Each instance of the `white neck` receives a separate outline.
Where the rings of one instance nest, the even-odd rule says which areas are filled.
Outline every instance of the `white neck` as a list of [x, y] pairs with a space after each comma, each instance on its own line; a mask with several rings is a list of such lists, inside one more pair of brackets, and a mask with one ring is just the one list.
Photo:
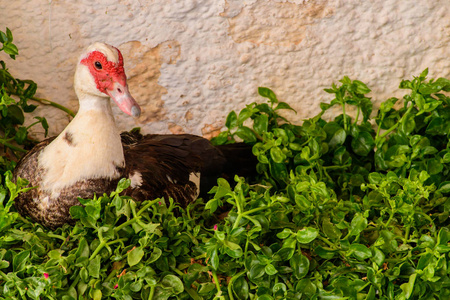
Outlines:
[[40, 188], [51, 191], [57, 195], [58, 191], [62, 188], [69, 186], [80, 180], [98, 178], [103, 178], [114, 179], [120, 176], [116, 167], [124, 167], [125, 164], [120, 134], [115, 124], [109, 98], [100, 97], [92, 95], [81, 94], [80, 97], [80, 107], [78, 113], [72, 121], [55, 140], [44, 149], [39, 157], [39, 166], [44, 168], [44, 174], [43, 183]]
[[83, 114], [84, 112], [91, 111], [99, 111], [109, 115], [113, 118], [110, 102], [110, 98], [106, 96], [107, 97], [100, 97], [93, 95], [85, 94], [81, 94], [81, 96], [79, 92], [79, 109], [77, 115], [77, 117], [80, 113]]

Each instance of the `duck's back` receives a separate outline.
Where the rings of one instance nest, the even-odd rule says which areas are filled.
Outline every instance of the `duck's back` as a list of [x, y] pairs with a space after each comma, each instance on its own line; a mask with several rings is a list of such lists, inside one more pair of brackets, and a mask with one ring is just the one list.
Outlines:
[[138, 134], [132, 135], [128, 133], [122, 135], [127, 177], [132, 180], [132, 188], [129, 194], [135, 198], [142, 200], [163, 197], [167, 199], [172, 196], [180, 205], [185, 206], [190, 202], [196, 199], [201, 190], [208, 189], [204, 182], [208, 177], [212, 177], [216, 180], [227, 161], [222, 153], [207, 140], [201, 137], [187, 134], [179, 135], [150, 135], [142, 136]]

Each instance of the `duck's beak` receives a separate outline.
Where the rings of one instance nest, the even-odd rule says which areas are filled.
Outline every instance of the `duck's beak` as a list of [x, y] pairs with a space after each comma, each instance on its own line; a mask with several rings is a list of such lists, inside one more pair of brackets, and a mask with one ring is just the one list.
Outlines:
[[139, 117], [141, 113], [141, 109], [135, 100], [131, 95], [129, 91], [126, 83], [122, 84], [116, 81], [112, 85], [112, 89], [107, 89], [106, 92], [116, 103], [121, 110], [125, 113], [131, 116], [135, 117]]

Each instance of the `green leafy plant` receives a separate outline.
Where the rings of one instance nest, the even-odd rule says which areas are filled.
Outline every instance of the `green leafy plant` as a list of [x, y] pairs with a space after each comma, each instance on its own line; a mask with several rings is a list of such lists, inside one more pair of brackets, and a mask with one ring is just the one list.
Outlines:
[[[34, 126], [40, 124], [45, 131], [47, 136], [48, 126], [46, 119], [42, 117], [34, 117], [35, 121], [31, 125], [24, 126], [25, 118], [24, 113], [32, 113], [38, 106], [29, 103], [30, 100], [54, 106], [66, 112], [74, 117], [74, 113], [68, 109], [56, 103], [43, 99], [35, 97], [37, 86], [35, 82], [31, 80], [21, 80], [13, 77], [6, 67], [6, 63], [0, 59], [0, 143], [4, 146], [3, 151], [12, 158], [2, 157], [0, 161], [0, 170], [2, 174], [7, 170], [11, 170], [14, 166], [13, 161], [23, 153], [27, 152], [35, 143], [28, 135], [29, 129]], [[0, 31], [0, 51], [3, 51], [13, 59], [19, 54], [18, 50], [16, 46], [13, 42], [13, 35], [7, 27], [5, 32]]]
[[[222, 178], [211, 191], [209, 199], [199, 199], [184, 209], [162, 199], [152, 199], [139, 203], [120, 194], [130, 183], [122, 179], [114, 193], [80, 200], [83, 206], [71, 207], [71, 214], [77, 221], [74, 226], [66, 225], [53, 232], [18, 215], [12, 204], [17, 194], [24, 191], [27, 181], [12, 183], [8, 172], [0, 195], [0, 299], [303, 299], [446, 299], [450, 297], [449, 258], [450, 248], [449, 213], [450, 209], [449, 138], [450, 115], [449, 102], [450, 81], [446, 79], [428, 80], [426, 70], [416, 78], [400, 82], [400, 88], [408, 91], [401, 101], [393, 97], [381, 103], [376, 114], [368, 94], [371, 90], [363, 82], [345, 77], [325, 91], [333, 98], [322, 104], [320, 114], [297, 125], [282, 117], [283, 110], [293, 110], [290, 106], [278, 100], [274, 92], [267, 88], [259, 88], [259, 93], [268, 103], [251, 103], [238, 113], [231, 111], [226, 120], [226, 130], [212, 141], [218, 145], [241, 140], [253, 144], [253, 153], [258, 159], [257, 171], [261, 175], [254, 183], [236, 176], [234, 187]], [[326, 111], [340, 107], [342, 113], [331, 120], [324, 119]], [[217, 213], [225, 203], [229, 209], [225, 217]], [[355, 111], [354, 118], [347, 111]]]

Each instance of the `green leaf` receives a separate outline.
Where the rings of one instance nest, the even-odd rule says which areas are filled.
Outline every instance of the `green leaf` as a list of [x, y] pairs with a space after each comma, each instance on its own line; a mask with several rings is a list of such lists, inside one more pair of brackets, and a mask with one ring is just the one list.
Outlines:
[[324, 259], [332, 259], [335, 255], [337, 252], [337, 250], [332, 249], [323, 247], [321, 246], [317, 246], [314, 250], [315, 253], [319, 256]]
[[240, 126], [236, 131], [236, 135], [244, 141], [247, 142], [251, 143], [257, 141], [257, 139], [254, 133], [249, 127], [245, 126]]
[[0, 31], [0, 42], [3, 43], [7, 42], [8, 40], [7, 36], [4, 32]]
[[249, 295], [249, 286], [247, 282], [244, 277], [245, 276], [242, 276], [237, 279], [234, 282], [232, 286], [234, 294], [236, 295], [237, 299], [248, 299]]
[[17, 131], [14, 137], [15, 141], [20, 144], [23, 144], [27, 138], [28, 132], [26, 127], [24, 126], [20, 126]]
[[413, 292], [415, 280], [417, 275], [417, 273], [413, 273], [409, 278], [409, 280], [408, 282], [401, 285], [400, 288], [402, 289], [404, 296], [408, 299], [410, 298]]
[[258, 90], [259, 95], [261, 95], [261, 96], [269, 99], [271, 103], [278, 103], [278, 100], [275, 94], [271, 89], [264, 87], [259, 87]]
[[359, 155], [362, 156], [366, 156], [370, 153], [371, 153], [375, 146], [375, 142], [372, 136], [367, 132], [363, 131], [358, 134], [357, 138], [352, 139], [351, 145], [354, 152]]
[[444, 165], [439, 161], [441, 160], [432, 158], [427, 161], [427, 173], [430, 175], [434, 175], [438, 174], [442, 172], [444, 168]]
[[268, 264], [267, 266], [266, 264], [264, 271], [269, 275], [274, 275], [279, 272], [277, 270], [272, 264]]
[[211, 257], [211, 261], [210, 259], [211, 265], [213, 268], [213, 269], [217, 270], [219, 266], [219, 257], [217, 251], [217, 249], [214, 249], [212, 252]]
[[238, 119], [237, 118], [238, 125], [242, 125], [245, 121], [251, 117], [253, 113], [251, 109], [247, 107], [243, 109], [242, 109], [239, 114]]
[[242, 256], [243, 254], [242, 248], [237, 244], [229, 241], [225, 239], [224, 243], [225, 249], [225, 253], [231, 257], [236, 258], [238, 258]]
[[290, 105], [284, 102], [282, 102], [278, 103], [278, 104], [274, 110], [286, 109], [291, 110], [295, 112], [296, 112]]
[[283, 163], [278, 163], [270, 161], [270, 173], [273, 177], [276, 180], [280, 182], [284, 182], [287, 178], [288, 177], [288, 173], [286, 165]]
[[12, 58], [16, 55], [18, 55], [18, 49], [15, 45], [11, 43], [6, 43], [8, 44], [4, 44], [3, 49], [3, 51], [11, 56], [12, 56]]
[[372, 249], [374, 253], [373, 254], [372, 258], [374, 262], [379, 266], [377, 267], [381, 267], [385, 261], [385, 256], [383, 252], [377, 248], [373, 247]]
[[11, 119], [13, 124], [17, 124], [20, 125], [24, 124], [24, 122], [25, 118], [22, 110], [19, 106], [15, 105], [11, 105], [9, 106], [8, 107], [8, 115]]
[[272, 147], [270, 150], [270, 155], [272, 159], [275, 163], [279, 163], [279, 164], [283, 163], [286, 158], [286, 156], [279, 147]]
[[281, 239], [285, 239], [290, 236], [292, 235], [292, 233], [291, 229], [287, 228], [284, 228], [282, 232], [279, 232], [276, 236]]
[[372, 91], [367, 87], [367, 85], [366, 84], [358, 80], [354, 80], [353, 83], [356, 87], [356, 92], [359, 94], [366, 94]]
[[371, 250], [364, 245], [355, 243], [354, 243], [350, 245], [350, 247], [349, 251], [359, 260], [364, 260], [372, 257], [372, 253]]
[[284, 296], [287, 290], [286, 285], [283, 283], [279, 282], [274, 285], [272, 291], [273, 289], [273, 294], [279, 296]]
[[87, 266], [87, 270], [89, 274], [89, 276], [96, 278], [98, 278], [100, 277], [101, 257], [98, 255], [91, 259], [88, 265]]
[[170, 274], [168, 274], [162, 279], [160, 284], [166, 289], [170, 289], [174, 294], [179, 294], [183, 292], [184, 290], [184, 286], [182, 281], [181, 280], [181, 279], [174, 275]]
[[77, 205], [75, 206], [70, 207], [69, 212], [73, 219], [80, 219], [86, 217], [87, 217], [87, 215], [84, 207], [78, 206]]
[[155, 247], [152, 252], [150, 258], [147, 260], [146, 261], [147, 264], [157, 261], [161, 256], [162, 254], [162, 250], [159, 248]]
[[101, 300], [102, 298], [102, 291], [99, 289], [94, 289], [92, 293], [92, 299], [95, 300]]
[[23, 93], [23, 96], [28, 99], [29, 98], [33, 97], [35, 95], [37, 88], [37, 84], [35, 82], [31, 81], [28, 86]]
[[8, 261], [4, 260], [0, 260], [0, 269], [4, 269], [9, 267], [10, 263]]
[[41, 125], [45, 132], [45, 136], [49, 135], [48, 134], [48, 130], [49, 128], [46, 118], [40, 117], [33, 117], [36, 119], [41, 123]]
[[345, 131], [338, 123], [334, 122], [330, 122], [325, 125], [323, 129], [324, 129], [327, 134], [328, 146], [331, 148], [333, 148], [343, 144], [345, 142], [346, 138], [347, 135]]
[[367, 219], [361, 214], [357, 212], [351, 222], [350, 227], [349, 235], [352, 236], [357, 236], [367, 227], [368, 223]]
[[226, 119], [225, 125], [228, 129], [232, 129], [238, 126], [237, 115], [235, 111], [233, 109], [228, 115]]
[[419, 77], [420, 78], [423, 80], [424, 79], [427, 77], [429, 71], [427, 67], [424, 71], [423, 70]]
[[198, 294], [201, 295], [205, 295], [214, 290], [215, 290], [216, 286], [216, 285], [211, 282], [207, 282], [207, 283], [200, 284], [200, 288], [198, 290]]
[[127, 178], [122, 178], [118, 183], [115, 193], [120, 193], [128, 188], [131, 184], [131, 180]]
[[390, 98], [380, 104], [379, 112], [382, 114], [385, 114], [389, 112], [393, 107], [398, 100], [398, 98], [393, 98], [395, 97], [391, 98]]
[[416, 126], [415, 120], [414, 119], [414, 115], [410, 114], [408, 114], [404, 120], [400, 123], [399, 130], [406, 135], [407, 135], [413, 132]]
[[443, 193], [450, 193], [450, 181], [446, 181], [441, 183], [440, 183], [439, 187], [437, 191]]
[[303, 244], [307, 244], [313, 241], [319, 235], [319, 231], [315, 228], [310, 227], [306, 227], [298, 231], [296, 237], [298, 242]]
[[332, 222], [331, 223], [329, 218], [324, 218], [322, 224], [322, 229], [324, 233], [328, 238], [333, 239], [337, 239], [341, 236], [341, 232]]
[[285, 246], [286, 244], [281, 249], [276, 252], [273, 256], [274, 261], [285, 261], [290, 259], [293, 255], [295, 251], [295, 245], [293, 246]]
[[360, 103], [360, 107], [363, 114], [363, 123], [367, 122], [369, 119], [373, 110], [373, 104], [370, 99], [366, 98], [363, 98]]
[[211, 143], [214, 145], [222, 145], [227, 143], [228, 141], [229, 133], [228, 131], [224, 131], [220, 133], [219, 134], [219, 135], [211, 139]]
[[143, 249], [140, 247], [136, 247], [128, 253], [127, 261], [130, 266], [130, 267], [135, 265], [139, 263], [143, 257], [145, 253]]
[[296, 253], [297, 254], [294, 254], [290, 260], [290, 265], [293, 271], [293, 275], [296, 276], [297, 280], [298, 280], [306, 276], [309, 270], [310, 265], [310, 261], [309, 260], [306, 256]]
[[139, 280], [139, 281], [134, 282], [130, 284], [130, 290], [134, 292], [139, 292], [142, 288], [142, 281]]
[[249, 275], [249, 279], [253, 280], [257, 279], [261, 277], [265, 274], [265, 265], [259, 264], [260, 263], [253, 265], [250, 270]]
[[54, 249], [56, 250], [51, 250], [48, 254], [48, 255], [51, 259], [60, 260], [62, 256], [62, 255], [64, 252], [64, 250], [58, 249]]
[[13, 271], [15, 272], [19, 272], [25, 269], [25, 267], [29, 259], [31, 254], [30, 250], [24, 250], [14, 256], [13, 261]]
[[255, 132], [256, 132], [260, 135], [261, 135], [268, 130], [268, 116], [264, 114], [260, 114], [262, 115], [258, 115], [254, 120], [253, 129], [254, 127]]
[[5, 39], [9, 42], [13, 42], [13, 36], [11, 31], [7, 26], [6, 31], [6, 33], [7, 39]]

